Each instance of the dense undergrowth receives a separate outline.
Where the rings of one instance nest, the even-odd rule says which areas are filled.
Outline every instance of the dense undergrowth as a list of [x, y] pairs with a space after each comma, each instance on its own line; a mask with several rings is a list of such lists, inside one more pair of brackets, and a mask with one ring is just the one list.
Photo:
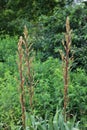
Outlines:
[[[35, 128], [30, 128], [30, 130], [32, 129], [41, 130], [51, 130], [52, 127], [52, 130], [63, 130], [58, 126], [57, 125], [55, 129], [53, 127], [54, 123], [53, 115], [54, 117], [57, 108], [58, 106], [58, 110], [62, 110], [63, 106], [63, 78], [62, 65], [61, 61], [57, 58], [49, 57], [46, 61], [42, 62], [36, 57], [34, 61], [34, 66], [33, 64], [34, 70], [34, 79], [37, 83], [34, 89], [34, 102], [33, 115], [35, 115], [35, 119], [34, 116], [28, 117], [26, 116], [28, 120], [28, 124], [27, 128], [28, 130], [31, 124]], [[14, 130], [21, 129], [21, 110], [19, 92], [19, 80], [17, 62], [17, 37], [12, 37], [12, 38], [8, 36], [4, 39], [0, 39], [0, 129], [3, 130]], [[68, 120], [72, 122], [73, 117], [76, 115], [76, 122], [80, 120], [80, 129], [82, 130], [86, 130], [87, 128], [87, 87], [86, 89], [87, 83], [87, 75], [83, 69], [77, 68], [76, 70], [71, 72], [70, 74], [69, 91], [69, 103], [67, 111], [68, 115]], [[29, 105], [27, 97], [26, 98], [26, 113], [30, 113]], [[64, 130], [70, 130], [70, 127], [66, 124], [60, 127], [65, 127], [64, 128]], [[64, 119], [58, 119], [62, 117], [61, 113], [60, 113], [58, 118], [57, 117], [56, 121], [60, 120], [60, 121]], [[46, 122], [45, 120], [46, 117]], [[48, 128], [49, 125], [49, 129]]]

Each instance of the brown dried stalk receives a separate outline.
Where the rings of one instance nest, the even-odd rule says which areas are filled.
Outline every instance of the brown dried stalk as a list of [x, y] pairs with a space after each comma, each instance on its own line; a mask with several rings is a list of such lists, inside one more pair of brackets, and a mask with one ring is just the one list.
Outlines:
[[[21, 36], [18, 43], [18, 51], [19, 61], [19, 65], [20, 81], [20, 87], [21, 93], [20, 98], [22, 113], [22, 122], [23, 130], [27, 129], [26, 128], [25, 123], [25, 117], [26, 119], [25, 112], [26, 112], [25, 109], [26, 109], [25, 106], [25, 98], [26, 94], [24, 90], [24, 83], [28, 86], [27, 87], [26, 90], [28, 87], [29, 97], [29, 101], [30, 109], [31, 113], [33, 109], [33, 105], [34, 89], [34, 85], [35, 87], [34, 82], [34, 75], [32, 69], [32, 63], [33, 59], [32, 52], [32, 44], [29, 44], [28, 46], [29, 40], [28, 42], [29, 38], [28, 35], [28, 31], [25, 25], [24, 32], [24, 38]], [[23, 70], [23, 66], [25, 61], [26, 65], [26, 67], [25, 65]], [[24, 82], [24, 77], [25, 77], [25, 81]]]
[[67, 17], [66, 22], [66, 32], [65, 37], [65, 41], [66, 42], [62, 41], [63, 47], [64, 45], [65, 55], [61, 50], [60, 52], [63, 63], [64, 67], [63, 65], [64, 71], [64, 116], [66, 122], [66, 112], [68, 104], [68, 94], [69, 80], [69, 73], [70, 59], [71, 61], [72, 57], [71, 58], [69, 57], [71, 46], [71, 33], [69, 21], [69, 17]]
[[23, 58], [23, 49], [22, 48], [23, 40], [21, 36], [18, 43], [18, 50], [19, 62], [19, 66], [20, 80], [20, 88], [21, 92], [20, 96], [20, 100], [22, 112], [22, 125], [24, 130], [25, 130], [26, 126], [25, 125], [25, 105], [24, 92], [24, 83], [23, 70], [23, 64], [22, 66]]
[[31, 43], [28, 48], [28, 41], [29, 40], [28, 35], [28, 31], [25, 25], [24, 30], [24, 37], [25, 51], [25, 57], [26, 63], [27, 71], [26, 75], [28, 79], [28, 83], [26, 80], [27, 87], [28, 85], [29, 97], [29, 101], [31, 112], [33, 109], [33, 104], [34, 90], [34, 75], [32, 69], [33, 56], [32, 55], [32, 45]]

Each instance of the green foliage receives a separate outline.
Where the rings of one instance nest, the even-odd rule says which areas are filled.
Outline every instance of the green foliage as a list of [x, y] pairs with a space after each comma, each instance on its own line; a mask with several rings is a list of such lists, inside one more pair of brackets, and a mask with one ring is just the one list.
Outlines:
[[87, 83], [87, 74], [83, 71], [85, 70], [77, 69], [78, 70], [74, 73], [71, 73], [71, 83], [69, 91], [69, 94], [70, 92], [69, 97], [70, 103], [69, 110], [72, 115], [72, 113], [75, 114], [76, 112], [77, 116], [77, 120], [81, 120], [82, 124], [82, 129], [87, 128], [86, 124], [87, 124], [86, 122], [87, 114], [86, 115], [87, 111], [87, 104], [86, 106], [87, 100], [86, 101], [87, 97], [87, 87], [86, 89]]
[[49, 115], [51, 112], [51, 114], [55, 112], [57, 105], [61, 107], [61, 104], [63, 96], [63, 82], [62, 82], [63, 80], [61, 70], [62, 70], [60, 65], [58, 64], [61, 64], [60, 61], [59, 62], [56, 58], [55, 61], [51, 56], [47, 61], [42, 63], [40, 62], [39, 61], [36, 65], [35, 63], [35, 68], [36, 72], [35, 73], [35, 78], [37, 82], [38, 80], [38, 82], [35, 89], [35, 100], [34, 98], [35, 102], [35, 106], [36, 110], [35, 108], [36, 113], [40, 112], [40, 115], [44, 116], [44, 115], [46, 111]]
[[[62, 122], [64, 122], [62, 115], [52, 117], [55, 113], [57, 105], [59, 109], [63, 108], [63, 75], [61, 61], [58, 59], [59, 55], [57, 50], [61, 48], [61, 40], [64, 39], [65, 25], [66, 16], [70, 17], [71, 28], [73, 29], [72, 38], [72, 46], [73, 44], [72, 50], [75, 52], [74, 57], [74, 62], [72, 68], [77, 70], [71, 72], [70, 76], [71, 76], [70, 80], [69, 89], [69, 98], [68, 113], [69, 119], [72, 119], [72, 116], [77, 115], [77, 120], [81, 121], [81, 130], [87, 130], [87, 88], [86, 90], [87, 82], [87, 74], [85, 73], [87, 66], [87, 46], [86, 48], [87, 42], [87, 7], [84, 5], [74, 6], [69, 6], [67, 3], [68, 1], [53, 0], [50, 2], [47, 0], [44, 1], [38, 0], [31, 1], [25, 0], [25, 2], [20, 0], [12, 1], [11, 0], [7, 1], [3, 0], [2, 3], [0, 0], [0, 34], [2, 34], [0, 40], [0, 129], [2, 130], [6, 129], [11, 130], [23, 129], [21, 127], [21, 110], [19, 101], [19, 97], [16, 78], [18, 75], [17, 63], [16, 61], [17, 57], [16, 53], [17, 49], [17, 37], [9, 37], [8, 35], [4, 36], [3, 34], [8, 34], [12, 35], [17, 34], [22, 32], [22, 27], [26, 24], [29, 29], [30, 36], [29, 38], [30, 42], [33, 42], [33, 46], [35, 51], [37, 55], [36, 60], [34, 63], [35, 73], [35, 80], [37, 83], [35, 87], [34, 103], [34, 107], [33, 112], [37, 115], [44, 117], [39, 119], [32, 116], [27, 116], [27, 120], [31, 126], [30, 130], [35, 129], [41, 130], [42, 129], [46, 130], [51, 129], [53, 130], [55, 124], [56, 128], [59, 129], [57, 121], [54, 121], [55, 117], [59, 121], [62, 117]], [[65, 130], [71, 129], [70, 124], [74, 123], [60, 123], [62, 125], [59, 127], [64, 127]], [[46, 120], [44, 120], [46, 112], [48, 116]], [[26, 109], [27, 113], [29, 113], [29, 109]], [[29, 98], [26, 97], [27, 103]], [[28, 103], [25, 104], [28, 106]], [[49, 56], [55, 57], [53, 58]]]
[[[16, 0], [10, 1], [12, 0], [9, 0], [5, 1], [1, 1], [0, 4], [0, 27], [1, 25], [0, 32], [2, 34], [7, 34], [14, 35], [12, 34], [17, 33], [21, 32], [17, 29], [19, 29], [19, 26], [21, 26], [21, 21], [24, 21], [24, 19], [27, 19], [27, 22], [33, 19], [37, 19], [38, 16], [42, 14], [49, 14], [56, 4], [55, 1], [51, 0], [49, 3], [49, 0], [39, 1], [41, 0], [28, 0], [30, 1], [26, 0], [24, 1], [18, 0], [14, 1]], [[26, 20], [25, 23], [26, 25]], [[22, 32], [22, 29], [21, 30]]]
[[17, 46], [17, 37], [9, 37], [8, 35], [4, 38], [0, 38], [0, 65], [2, 66], [3, 64], [3, 69], [1, 69], [0, 74], [2, 76], [7, 68], [8, 68], [8, 71], [9, 69], [11, 73], [14, 73], [17, 68], [16, 61]]
[[20, 116], [20, 112], [21, 114], [20, 109], [19, 99], [18, 88], [15, 86], [17, 86], [16, 79], [14, 75], [10, 74], [10, 71], [7, 70], [4, 74], [4, 78], [0, 78], [0, 89], [1, 87], [0, 92], [0, 107], [1, 105], [0, 110], [0, 123], [2, 123], [2, 128], [4, 128], [10, 126], [10, 124], [12, 121], [16, 124], [20, 124], [20, 120], [19, 122]]
[[58, 50], [60, 47], [61, 49], [61, 40], [64, 39], [65, 25], [65, 21], [67, 16], [71, 17], [70, 18], [70, 20], [72, 31], [72, 49], [74, 52], [74, 58], [73, 69], [76, 69], [78, 66], [82, 68], [84, 67], [86, 71], [87, 65], [87, 55], [86, 57], [87, 49], [86, 45], [87, 43], [87, 35], [86, 37], [87, 31], [87, 27], [86, 18], [87, 10], [86, 6], [82, 5], [80, 5], [73, 7], [74, 6], [69, 6], [65, 8], [61, 9], [61, 8], [56, 6], [54, 9], [52, 14], [50, 15], [41, 15], [38, 19], [36, 23], [32, 23], [34, 26], [31, 32], [32, 40], [34, 44], [34, 47], [36, 51], [41, 51], [41, 59], [42, 61], [46, 60], [49, 56], [58, 57], [59, 57]]
[[[87, 25], [86, 18], [87, 10], [86, 6], [82, 5], [78, 6], [76, 6], [76, 8], [72, 10], [72, 12], [70, 16], [71, 22], [71, 26], [73, 30], [73, 32], [72, 43], [74, 48], [73, 49], [75, 50], [75, 54], [74, 56], [75, 60], [73, 66], [73, 68], [78, 67], [78, 66], [85, 69], [86, 71], [87, 65], [87, 59], [86, 54], [87, 56], [86, 52], [87, 54], [87, 46], [86, 48], [87, 42]], [[80, 12], [82, 14], [79, 14], [79, 10]]]
[[[63, 74], [61, 66], [61, 62], [56, 59], [50, 58], [48, 60], [42, 63], [39, 62], [37, 65], [36, 64], [34, 65], [37, 66], [36, 70], [36, 80], [38, 80], [38, 84], [36, 85], [35, 92], [35, 97], [34, 101], [35, 107], [35, 113], [36, 113], [43, 116], [44, 118], [45, 111], [50, 116], [54, 114], [57, 106], [60, 108], [64, 107], [63, 106]], [[70, 76], [71, 76], [69, 86], [69, 99], [68, 114], [69, 118], [72, 118], [72, 116], [77, 115], [77, 120], [81, 121], [82, 127], [86, 129], [86, 121], [87, 115], [86, 117], [87, 109], [86, 105], [87, 103], [86, 101], [87, 97], [87, 88], [86, 90], [87, 82], [87, 77], [86, 72], [80, 69], [76, 69], [78, 70], [74, 72], [72, 72]]]
[[59, 6], [55, 6], [54, 10], [53, 11], [50, 15], [43, 15], [39, 16], [36, 22], [32, 22], [30, 27], [28, 28], [31, 30], [30, 33], [32, 40], [32, 41], [34, 44], [34, 48], [36, 51], [37, 52], [41, 52], [41, 56], [40, 57], [42, 61], [44, 61], [50, 56], [56, 57], [60, 57], [58, 51], [59, 48], [63, 48], [61, 47], [61, 43], [62, 39], [64, 39], [65, 28], [65, 24], [66, 18], [68, 15], [70, 18], [70, 22], [72, 30], [72, 51], [74, 51], [74, 58], [73, 69], [76, 69], [78, 66], [82, 68], [84, 67], [86, 71], [87, 66], [87, 62], [86, 64], [87, 59], [86, 55], [87, 51], [87, 47], [86, 46], [87, 42], [86, 37], [87, 37], [86, 35], [87, 31], [86, 18], [87, 9], [86, 6], [81, 4], [74, 7], [73, 6], [69, 6], [61, 9]]
[[1, 105], [0, 110], [0, 128], [2, 125], [2, 129], [6, 128], [7, 126], [7, 129], [11, 129], [9, 128], [11, 121], [15, 123], [13, 124], [20, 124], [20, 123], [19, 119], [21, 114], [20, 110], [19, 97], [17, 85], [17, 79], [16, 81], [17, 71], [16, 54], [17, 49], [16, 45], [17, 39], [17, 37], [12, 38], [8, 36], [4, 37], [6, 38], [0, 38], [0, 107]]
[[65, 123], [64, 120], [62, 113], [57, 110], [55, 115], [49, 119], [49, 120], [45, 118], [45, 120], [44, 120], [41, 118], [36, 117], [32, 115], [28, 116], [26, 124], [26, 129], [31, 130], [79, 130], [78, 127], [78, 123], [79, 125], [78, 121], [76, 124], [74, 119], [72, 122], [69, 122], [69, 121]]
[[83, 67], [84, 67], [86, 71], [87, 65], [87, 55], [86, 57], [87, 50], [87, 46], [86, 48], [87, 42], [87, 16], [87, 5], [83, 4], [77, 5], [72, 5], [73, 0], [66, 0], [62, 1], [58, 0], [48, 0], [40, 1], [42, 0], [27, 0], [23, 1], [19, 0], [14, 1], [16, 0], [10, 1], [12, 0], [5, 1], [5, 0], [0, 2], [0, 10], [1, 8], [0, 15], [0, 26], [1, 26], [0, 30], [0, 34], [8, 34], [13, 35], [17, 34], [22, 33], [23, 27], [26, 24], [28, 27], [30, 31], [29, 31], [32, 37], [32, 40], [34, 44], [34, 49], [37, 51], [41, 51], [42, 53], [41, 59], [44, 60], [46, 60], [49, 56], [58, 57], [59, 57], [59, 55], [57, 51], [60, 47], [61, 49], [61, 38], [62, 40], [64, 36], [63, 34], [65, 31], [65, 20], [68, 15], [70, 18], [71, 27], [73, 30], [73, 34], [72, 41], [75, 52], [74, 58], [75, 58], [73, 66], [73, 69], [77, 68], [78, 66], [82, 68]]
[[[64, 107], [63, 106], [63, 78], [62, 73], [61, 62], [57, 59], [50, 57], [47, 61], [43, 62], [43, 63], [39, 61], [35, 61], [34, 65], [35, 69], [35, 80], [38, 82], [35, 88], [34, 105], [34, 113], [44, 117], [45, 113], [47, 113], [51, 119], [52, 114], [53, 116], [55, 112], [57, 106], [60, 108]], [[13, 124], [10, 124], [9, 120], [19, 124], [21, 123], [20, 117], [19, 117], [21, 113], [18, 95], [17, 84], [16, 85], [15, 75], [17, 72], [16, 70], [15, 73], [11, 73], [12, 69], [8, 65], [7, 67], [8, 60], [4, 63], [0, 63], [0, 68], [4, 68], [3, 67], [3, 65], [5, 66], [4, 71], [1, 69], [2, 70], [0, 81], [1, 82], [0, 85], [1, 88], [0, 93], [0, 104], [2, 104], [0, 108], [0, 119], [2, 123], [2, 124], [9, 125], [10, 125], [15, 124], [11, 122]], [[80, 69], [79, 68], [76, 72], [72, 72], [71, 75], [71, 80], [69, 94], [70, 101], [69, 108], [69, 113], [73, 115], [77, 114], [78, 121], [79, 120], [81, 120], [83, 125], [86, 126], [86, 115], [87, 109], [86, 105], [87, 93], [86, 89], [87, 83], [87, 77], [85, 73], [85, 72]], [[13, 62], [12, 64], [14, 64], [15, 63], [15, 59], [12, 58]], [[10, 55], [9, 54], [7, 58], [9, 59]], [[13, 65], [12, 68], [14, 69]], [[13, 50], [12, 53], [14, 53]], [[78, 94], [77, 92], [78, 90]], [[11, 113], [12, 111], [12, 115]]]

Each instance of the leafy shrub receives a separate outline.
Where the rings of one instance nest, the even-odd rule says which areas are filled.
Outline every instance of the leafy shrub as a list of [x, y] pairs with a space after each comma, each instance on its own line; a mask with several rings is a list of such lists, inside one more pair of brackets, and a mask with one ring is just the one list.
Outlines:
[[5, 36], [5, 38], [0, 38], [0, 89], [1, 87], [0, 92], [0, 107], [1, 105], [0, 110], [0, 122], [2, 123], [2, 127], [8, 127], [11, 121], [13, 120], [14, 122], [14, 124], [19, 122], [21, 121], [18, 121], [20, 117], [21, 113], [20, 111], [19, 96], [18, 91], [16, 78], [17, 74], [16, 56], [16, 52], [17, 48], [16, 45], [17, 37], [12, 38], [14, 37]]
[[35, 110], [37, 114], [39, 112], [42, 116], [46, 113], [44, 112], [50, 113], [51, 111], [51, 113], [55, 112], [57, 105], [61, 106], [61, 104], [63, 97], [63, 82], [62, 84], [63, 80], [61, 70], [62, 70], [60, 65], [58, 64], [61, 62], [57, 60], [59, 59], [53, 59], [51, 56], [47, 61], [43, 62], [44, 63], [39, 62], [35, 64], [35, 78], [38, 82], [35, 89], [35, 96], [34, 100], [35, 104]]
[[[40, 115], [44, 116], [46, 111], [49, 115], [51, 114], [52, 116], [55, 112], [57, 105], [59, 108], [63, 108], [63, 93], [64, 89], [63, 84], [63, 74], [61, 66], [61, 62], [51, 57], [46, 61], [42, 63], [40, 62], [39, 61], [36, 65], [35, 63], [36, 69], [35, 67], [36, 73], [35, 77], [37, 81], [38, 79], [38, 84], [36, 85], [35, 92], [35, 97], [34, 101], [35, 103], [34, 108], [35, 106], [35, 112]], [[69, 93], [69, 103], [68, 110], [69, 118], [72, 118], [72, 116], [77, 115], [77, 120], [81, 121], [82, 127], [83, 129], [86, 124], [86, 117], [87, 109], [86, 105], [87, 93], [86, 85], [87, 87], [87, 76], [84, 70], [82, 70], [78, 68], [77, 71], [73, 72], [71, 72], [70, 77], [69, 90], [68, 95]]]
[[87, 83], [87, 75], [84, 70], [80, 69], [76, 69], [78, 70], [72, 73], [71, 74], [71, 82], [69, 90], [69, 96], [70, 104], [69, 109], [70, 113], [75, 115], [75, 114], [77, 115], [77, 119], [81, 121], [82, 125], [82, 129], [87, 128], [86, 123], [87, 113], [86, 115], [87, 111], [87, 104], [86, 106], [87, 102], [86, 100], [87, 98], [87, 87], [86, 89]]
[[2, 75], [1, 71], [5, 71], [4, 72], [6, 71], [4, 69], [7, 68], [9, 69], [11, 73], [14, 73], [17, 68], [16, 61], [17, 45], [16, 41], [17, 43], [17, 37], [9, 37], [8, 35], [6, 36], [4, 37], [6, 38], [0, 38], [0, 63], [3, 64], [4, 67], [3, 68], [3, 70], [0, 71], [0, 75]]
[[1, 87], [0, 92], [0, 107], [1, 105], [0, 110], [0, 123], [2, 123], [3, 127], [7, 127], [10, 126], [11, 121], [13, 121], [15, 125], [16, 124], [20, 124], [21, 121], [20, 118], [21, 113], [20, 108], [19, 98], [18, 89], [16, 81], [15, 76], [10, 74], [10, 71], [6, 71], [5, 74], [4, 78], [0, 78], [0, 89]]

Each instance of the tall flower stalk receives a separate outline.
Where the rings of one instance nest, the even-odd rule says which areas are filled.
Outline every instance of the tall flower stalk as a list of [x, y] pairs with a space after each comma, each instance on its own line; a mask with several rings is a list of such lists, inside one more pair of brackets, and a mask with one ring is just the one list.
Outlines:
[[[28, 91], [29, 102], [29, 111], [32, 112], [33, 110], [33, 105], [34, 89], [34, 76], [32, 68], [33, 57], [32, 48], [32, 44], [29, 44], [29, 40], [28, 31], [25, 25], [24, 30], [24, 37], [21, 36], [18, 43], [18, 50], [19, 62], [19, 66], [20, 82], [20, 92], [21, 90], [20, 98], [22, 113], [22, 122], [23, 130], [27, 129], [26, 128], [25, 123], [26, 116], [25, 111], [26, 113], [26, 108], [25, 104], [26, 104], [25, 98], [27, 94], [26, 92]], [[25, 90], [24, 88], [25, 85]], [[27, 91], [25, 91], [26, 89]]]
[[26, 126], [25, 125], [25, 103], [24, 90], [24, 83], [23, 70], [23, 49], [22, 48], [23, 40], [21, 36], [18, 43], [18, 50], [19, 62], [19, 66], [20, 80], [20, 90], [21, 92], [20, 96], [20, 100], [22, 112], [22, 125], [24, 130], [25, 130]]
[[29, 38], [28, 35], [28, 31], [25, 25], [24, 30], [24, 37], [25, 51], [25, 59], [27, 71], [26, 75], [27, 77], [26, 86], [27, 84], [29, 95], [29, 103], [31, 111], [33, 110], [33, 104], [34, 90], [34, 75], [32, 67], [33, 68], [32, 66], [34, 65], [32, 65], [33, 59], [32, 51], [33, 52], [32, 48], [32, 44], [29, 44], [28, 46], [28, 42]]
[[64, 49], [64, 53], [61, 49], [60, 52], [62, 59], [63, 63], [64, 77], [64, 116], [66, 122], [66, 119], [67, 115], [66, 115], [68, 104], [69, 103], [68, 100], [68, 94], [69, 80], [69, 74], [70, 62], [72, 59], [72, 57], [70, 57], [71, 41], [71, 32], [69, 20], [69, 17], [67, 17], [66, 22], [66, 28], [65, 39], [65, 43], [63, 40], [62, 42]]

